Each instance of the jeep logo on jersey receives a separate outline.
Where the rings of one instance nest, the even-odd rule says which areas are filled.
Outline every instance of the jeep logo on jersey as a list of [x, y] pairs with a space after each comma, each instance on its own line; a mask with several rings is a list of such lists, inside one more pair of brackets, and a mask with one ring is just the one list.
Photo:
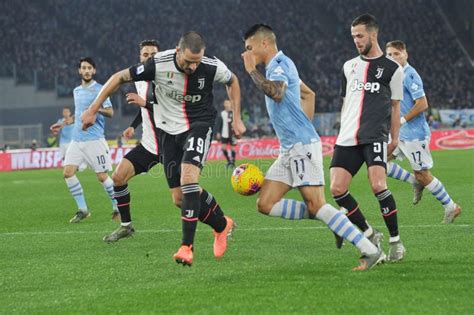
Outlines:
[[202, 90], [204, 88], [205, 84], [205, 78], [199, 78], [198, 81], [198, 85], [199, 83], [198, 89]]
[[165, 92], [165, 95], [177, 101], [182, 102], [184, 102], [183, 101], [192, 103], [199, 102], [202, 98], [202, 96], [200, 95], [184, 95], [179, 93], [175, 91], [171, 91], [169, 92]]
[[365, 90], [371, 93], [379, 92], [380, 88], [380, 83], [376, 82], [365, 82], [367, 83], [360, 82], [357, 80], [355, 80], [352, 85], [350, 89], [352, 92]]

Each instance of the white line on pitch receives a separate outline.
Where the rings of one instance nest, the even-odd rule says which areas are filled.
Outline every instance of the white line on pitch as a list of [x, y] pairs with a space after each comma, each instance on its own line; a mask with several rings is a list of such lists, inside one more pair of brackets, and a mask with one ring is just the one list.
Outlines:
[[[36, 231], [28, 232], [30, 231], [20, 232], [1, 232], [0, 236], [11, 236], [34, 235], [56, 235], [79, 234], [94, 234], [107, 233], [107, 231], [84, 231], [78, 230], [76, 231]], [[314, 227], [273, 227], [251, 228], [241, 228], [237, 227], [236, 231], [267, 231], [300, 230], [312, 230], [327, 229], [327, 226], [316, 226]], [[404, 225], [399, 228], [426, 228], [445, 227], [468, 228], [472, 226], [468, 224], [450, 225], [438, 224], [440, 225]], [[176, 233], [181, 232], [181, 229], [158, 229], [154, 230], [137, 230], [138, 233]], [[379, 228], [383, 228], [383, 226], [373, 226]]]

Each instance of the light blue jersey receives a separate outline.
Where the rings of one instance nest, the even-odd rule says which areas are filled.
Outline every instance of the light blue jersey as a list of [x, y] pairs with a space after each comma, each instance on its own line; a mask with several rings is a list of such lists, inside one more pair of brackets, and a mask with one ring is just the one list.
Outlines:
[[[422, 79], [417, 72], [411, 65], [407, 64], [404, 68], [404, 73], [405, 75], [403, 85], [403, 99], [401, 102], [401, 115], [402, 117], [408, 113], [412, 109], [415, 104], [415, 100], [425, 96]], [[400, 129], [399, 139], [403, 141], [407, 141], [424, 140], [430, 137], [430, 130], [425, 117], [425, 113], [420, 113], [420, 114], [404, 124]]]
[[282, 51], [279, 51], [270, 62], [266, 68], [266, 78], [271, 81], [283, 81], [287, 84], [287, 88], [284, 97], [280, 103], [276, 102], [268, 96], [265, 96], [266, 105], [273, 127], [280, 142], [281, 150], [290, 150], [296, 143], [309, 144], [312, 142], [319, 141], [320, 138], [311, 122], [301, 108], [300, 91], [300, 80], [298, 72], [295, 65], [291, 59], [284, 55]]
[[[97, 114], [95, 123], [84, 131], [82, 128], [82, 123], [80, 118], [82, 114], [91, 104], [98, 94], [103, 85], [93, 81], [89, 86], [84, 88], [82, 85], [75, 88], [73, 92], [74, 96], [75, 112], [75, 119], [72, 140], [79, 142], [98, 140], [104, 138], [105, 119], [103, 115]], [[107, 100], [102, 104], [102, 108], [107, 108], [112, 107], [109, 97]]]
[[[60, 129], [59, 144], [67, 144], [71, 142], [72, 140], [72, 136], [74, 128], [74, 123], [72, 124], [66, 124]], [[64, 124], [64, 118], [62, 118], [57, 121], [58, 124]]]

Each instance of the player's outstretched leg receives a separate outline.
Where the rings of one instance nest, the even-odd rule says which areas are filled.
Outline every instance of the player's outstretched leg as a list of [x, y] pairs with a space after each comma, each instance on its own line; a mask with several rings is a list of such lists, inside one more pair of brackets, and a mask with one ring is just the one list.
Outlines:
[[199, 220], [204, 223], [212, 227], [214, 231], [214, 241], [213, 248], [214, 256], [217, 258], [224, 256], [227, 248], [227, 241], [231, 239], [235, 224], [234, 220], [228, 216], [225, 216], [220, 206], [212, 194], [203, 189], [202, 190], [200, 200], [200, 209]]
[[454, 202], [449, 195], [441, 181], [439, 181], [436, 177], [432, 177], [432, 181], [427, 185], [426, 184], [425, 188], [430, 191], [437, 200], [444, 206], [445, 212], [443, 223], [448, 224], [452, 223], [456, 217], [458, 217], [461, 213], [461, 207]]
[[418, 204], [422, 197], [422, 193], [424, 188], [423, 185], [419, 184], [416, 179], [414, 175], [404, 169], [397, 164], [392, 162], [387, 162], [387, 173], [388, 177], [389, 177], [409, 183], [412, 185], [413, 195], [413, 203], [414, 205]]
[[77, 205], [78, 210], [75, 214], [73, 218], [70, 219], [69, 223], [77, 223], [90, 216], [90, 212], [87, 206], [82, 186], [75, 173], [76, 166], [67, 165], [64, 170], [64, 175], [65, 181], [69, 190]]
[[328, 204], [324, 204], [316, 213], [316, 218], [324, 222], [332, 232], [350, 242], [354, 245], [361, 251], [362, 255], [360, 259], [360, 265], [354, 268], [353, 270], [368, 270], [385, 260], [385, 255], [381, 249], [376, 246], [358, 230], [342, 212]]
[[[348, 190], [344, 193], [333, 197], [336, 202], [340, 208], [345, 209], [346, 215], [352, 223], [356, 225], [373, 244], [380, 248], [383, 238], [383, 234], [379, 231], [371, 227], [368, 223], [360, 209], [358, 204]], [[341, 249], [343, 242], [343, 238], [336, 236], [336, 247]]]

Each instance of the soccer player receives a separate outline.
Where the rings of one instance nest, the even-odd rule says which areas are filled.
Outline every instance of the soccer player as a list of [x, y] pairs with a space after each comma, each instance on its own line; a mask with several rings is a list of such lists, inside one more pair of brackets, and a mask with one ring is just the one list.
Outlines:
[[227, 167], [235, 167], [235, 161], [236, 155], [235, 148], [236, 142], [232, 130], [232, 125], [233, 117], [232, 106], [230, 100], [224, 100], [224, 110], [220, 112], [220, 116], [218, 119], [218, 124], [217, 128], [218, 132], [216, 135], [217, 140], [221, 141], [221, 148], [224, 155], [227, 161]]
[[414, 186], [414, 204], [418, 203], [421, 198], [422, 189], [425, 188], [432, 193], [435, 198], [441, 203], [445, 210], [444, 223], [448, 224], [453, 222], [455, 218], [461, 214], [461, 207], [451, 199], [444, 186], [438, 179], [431, 174], [430, 170], [433, 166], [433, 160], [429, 149], [430, 139], [430, 130], [425, 117], [424, 112], [428, 107], [428, 102], [424, 92], [422, 79], [417, 72], [408, 62], [408, 55], [405, 42], [399, 40], [395, 40], [386, 44], [386, 54], [402, 65], [405, 75], [403, 85], [403, 98], [401, 104], [400, 134], [398, 147], [394, 150], [392, 158], [396, 158], [403, 159], [405, 156], [409, 161], [414, 172], [414, 176], [393, 162], [388, 163], [387, 176], [410, 183]]
[[[257, 201], [257, 207], [260, 212], [267, 215], [289, 219], [311, 219], [316, 218], [322, 221], [335, 233], [353, 243], [362, 253], [360, 265], [353, 270], [367, 270], [374, 266], [383, 259], [383, 252], [369, 241], [342, 213], [325, 201], [324, 192], [324, 174], [322, 160], [322, 146], [320, 138], [301, 104], [301, 94], [305, 100], [303, 104], [307, 107], [308, 100], [312, 101], [314, 106], [314, 92], [301, 82], [294, 62], [282, 52], [278, 51], [276, 36], [271, 27], [263, 24], [256, 24], [245, 33], [245, 51], [242, 56], [246, 70], [257, 87], [265, 93], [266, 107], [280, 143], [280, 155], [267, 172], [264, 183]], [[305, 202], [282, 198], [293, 188], [298, 188]], [[266, 69], [266, 78], [257, 70], [256, 66], [263, 63]]]
[[159, 141], [166, 175], [174, 203], [181, 207], [183, 236], [181, 246], [173, 258], [178, 263], [190, 266], [193, 262], [194, 237], [198, 220], [211, 226], [214, 231], [214, 254], [216, 258], [222, 257], [227, 249], [227, 237], [232, 231], [234, 223], [232, 219], [224, 214], [214, 197], [199, 185], [200, 172], [206, 160], [214, 124], [217, 113], [212, 104], [213, 96], [212, 91], [214, 82], [226, 84], [233, 108], [233, 130], [238, 138], [245, 130], [240, 114], [240, 88], [237, 77], [217, 58], [204, 56], [205, 46], [203, 37], [199, 33], [191, 31], [182, 35], [176, 48], [160, 52], [146, 62], [118, 72], [111, 77], [90, 107], [82, 116], [83, 128], [86, 128], [94, 122], [101, 103], [121, 84], [132, 81], [153, 81], [156, 85], [155, 94], [157, 101], [154, 112], [155, 123], [159, 129]]
[[77, 204], [78, 210], [69, 223], [77, 223], [91, 215], [90, 210], [87, 205], [81, 184], [75, 174], [81, 164], [86, 163], [95, 171], [97, 178], [102, 184], [112, 203], [114, 217], [118, 213], [117, 204], [114, 198], [113, 182], [107, 172], [112, 170], [112, 164], [109, 155], [109, 147], [104, 137], [105, 117], [113, 117], [113, 111], [112, 105], [109, 99], [105, 99], [99, 105], [97, 121], [87, 130], [82, 130], [82, 124], [79, 118], [96, 97], [102, 86], [93, 79], [96, 69], [96, 65], [91, 57], [81, 58], [79, 64], [79, 73], [82, 79], [81, 85], [75, 88], [73, 92], [75, 108], [75, 118], [72, 140], [66, 153], [65, 158], [63, 163], [64, 167], [63, 174], [67, 185], [71, 193]]
[[63, 117], [59, 119], [56, 123], [50, 126], [50, 129], [55, 135], [59, 133], [59, 146], [61, 154], [62, 160], [64, 162], [65, 155], [68, 147], [72, 140], [72, 135], [74, 127], [74, 118], [72, 115], [71, 108], [67, 106], [64, 106], [62, 112]]
[[[140, 106], [140, 111], [130, 127], [123, 132], [123, 136], [127, 138], [133, 137], [135, 130], [141, 122], [143, 130], [140, 144], [124, 156], [112, 175], [114, 186], [115, 197], [120, 214], [121, 226], [110, 234], [105, 236], [103, 240], [108, 243], [117, 241], [122, 238], [131, 236], [135, 231], [131, 223], [130, 205], [131, 197], [128, 188], [128, 181], [137, 174], [148, 172], [153, 167], [161, 162], [161, 155], [159, 151], [156, 126], [153, 117], [154, 91], [154, 85], [152, 82], [138, 81], [135, 84], [138, 94], [134, 93], [127, 94], [127, 102], [136, 104]], [[158, 42], [155, 40], [146, 40], [141, 42], [139, 46], [140, 52], [140, 62], [143, 63], [154, 56], [159, 50]]]
[[[369, 14], [364, 14], [354, 19], [351, 25], [351, 32], [356, 47], [360, 55], [345, 62], [343, 69], [341, 95], [343, 99], [343, 105], [341, 113], [341, 125], [330, 166], [331, 192], [337, 204], [348, 211], [347, 215], [352, 222], [359, 227], [370, 240], [379, 247], [383, 237], [382, 233], [374, 229], [367, 223], [358, 203], [348, 190], [353, 177], [357, 174], [363, 163], [367, 165], [369, 181], [373, 192], [379, 203], [382, 215], [390, 234], [389, 245], [389, 261], [399, 261], [404, 257], [406, 250], [400, 239], [398, 227], [396, 202], [386, 183], [386, 167], [387, 155], [391, 154], [397, 145], [400, 123], [400, 101], [403, 96], [403, 71], [400, 65], [391, 59], [385, 56], [378, 43], [378, 34], [379, 28], [375, 17]], [[391, 143], [387, 145], [389, 131], [392, 139]], [[341, 241], [338, 246], [342, 245]]]

